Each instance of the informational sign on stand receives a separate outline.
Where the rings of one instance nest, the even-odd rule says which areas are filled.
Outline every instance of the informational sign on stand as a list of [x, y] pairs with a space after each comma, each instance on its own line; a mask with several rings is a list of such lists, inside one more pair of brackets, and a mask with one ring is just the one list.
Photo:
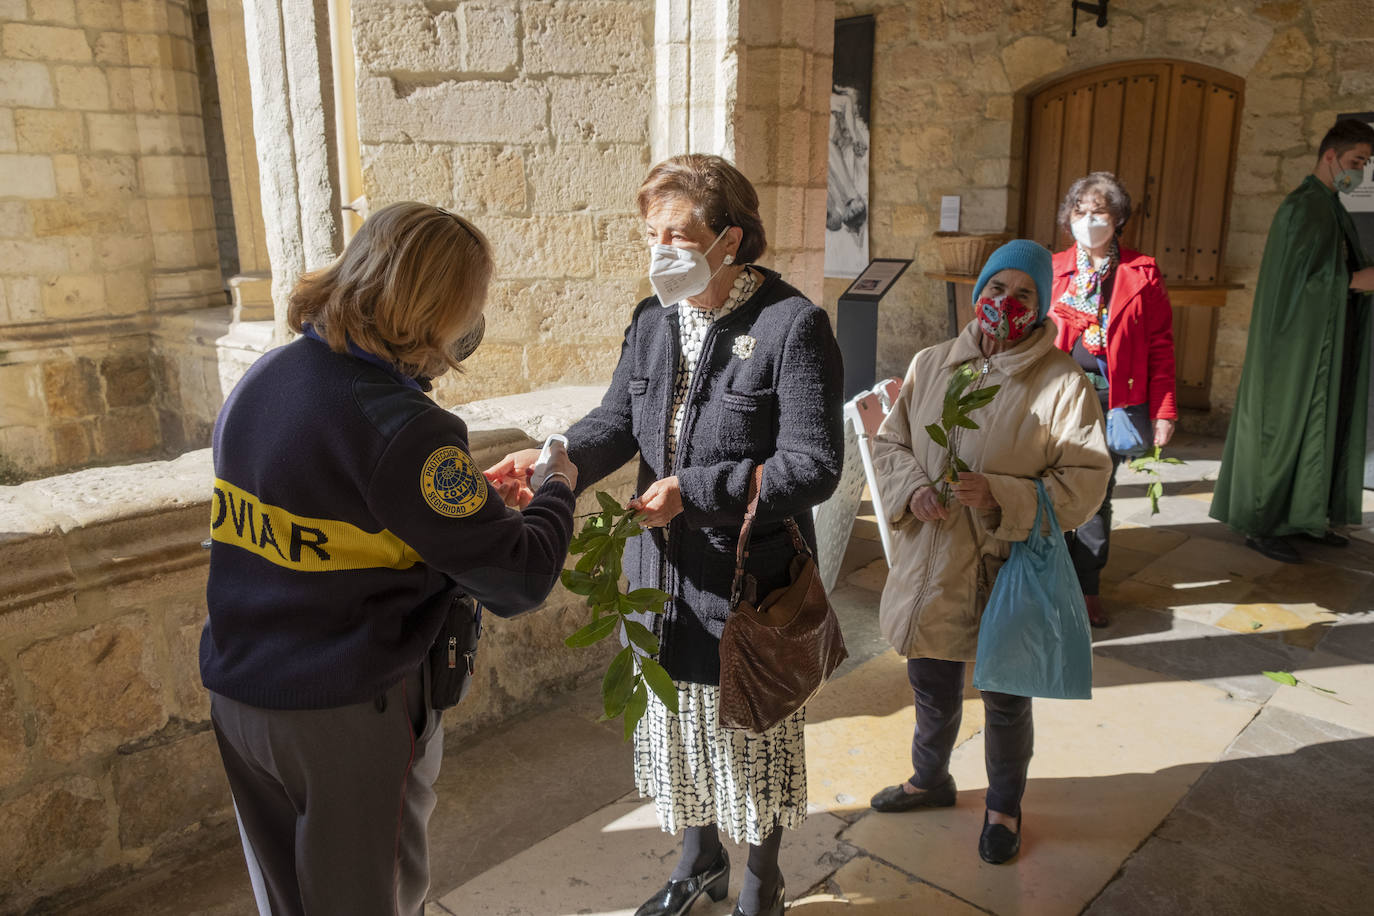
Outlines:
[[876, 379], [876, 357], [878, 305], [882, 297], [888, 292], [911, 263], [910, 259], [889, 259], [879, 258], [871, 261], [838, 300], [837, 340], [844, 360], [844, 395], [847, 399], [872, 386]]

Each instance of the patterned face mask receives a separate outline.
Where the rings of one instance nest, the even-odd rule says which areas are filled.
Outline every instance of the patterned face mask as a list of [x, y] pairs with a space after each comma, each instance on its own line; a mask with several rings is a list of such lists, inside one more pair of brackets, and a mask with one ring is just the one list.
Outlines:
[[1007, 296], [983, 297], [976, 304], [977, 317], [982, 332], [990, 338], [1001, 341], [1016, 341], [1026, 334], [1036, 319], [1036, 310], [1015, 298]]

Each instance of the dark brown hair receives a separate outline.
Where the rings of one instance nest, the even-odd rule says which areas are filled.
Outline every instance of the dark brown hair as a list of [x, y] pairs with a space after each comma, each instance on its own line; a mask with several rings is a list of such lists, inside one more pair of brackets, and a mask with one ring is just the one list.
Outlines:
[[758, 195], [749, 180], [730, 162], [717, 155], [686, 154], [667, 159], [653, 167], [638, 191], [637, 203], [641, 216], [646, 216], [650, 208], [667, 197], [678, 196], [690, 201], [697, 219], [716, 235], [729, 226], [741, 227], [743, 235], [735, 257], [735, 264], [755, 263], [767, 249], [766, 233], [758, 211], [759, 205]]
[[450, 351], [451, 345], [479, 321], [493, 270], [491, 247], [485, 237], [467, 220], [441, 208], [413, 202], [393, 203], [368, 217], [338, 260], [328, 267], [302, 277], [290, 298], [287, 321], [290, 328], [300, 333], [308, 323], [336, 352], [346, 352], [348, 342], [390, 361], [409, 375], [434, 377], [458, 365]]
[[1329, 149], [1334, 149], [1339, 157], [1350, 149], [1360, 144], [1369, 145], [1374, 150], [1374, 127], [1363, 121], [1351, 118], [1337, 120], [1322, 139], [1318, 152], [1319, 159]]

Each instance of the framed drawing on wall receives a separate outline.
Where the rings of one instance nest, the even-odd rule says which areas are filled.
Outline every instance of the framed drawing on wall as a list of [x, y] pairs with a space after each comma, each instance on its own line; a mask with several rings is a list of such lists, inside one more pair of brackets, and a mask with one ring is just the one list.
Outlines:
[[831, 277], [857, 277], [869, 262], [869, 133], [875, 25], [874, 17], [870, 15], [836, 20], [829, 134], [826, 221], [825, 275]]

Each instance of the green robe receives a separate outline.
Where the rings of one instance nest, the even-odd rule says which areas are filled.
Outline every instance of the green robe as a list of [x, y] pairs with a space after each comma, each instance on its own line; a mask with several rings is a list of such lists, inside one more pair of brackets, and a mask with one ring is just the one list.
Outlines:
[[1335, 193], [1311, 175], [1280, 204], [1269, 233], [1256, 286], [1243, 371], [1209, 515], [1247, 535], [1278, 536], [1301, 532], [1320, 536], [1330, 527], [1360, 523], [1370, 361], [1371, 297], [1349, 291], [1351, 272], [1367, 264], [1350, 218]]

